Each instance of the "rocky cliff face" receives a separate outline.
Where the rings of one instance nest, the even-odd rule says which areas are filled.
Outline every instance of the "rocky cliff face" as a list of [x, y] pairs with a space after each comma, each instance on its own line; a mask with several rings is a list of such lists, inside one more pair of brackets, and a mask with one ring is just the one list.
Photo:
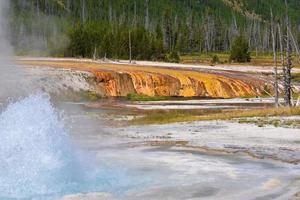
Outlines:
[[176, 96], [193, 97], [197, 96], [204, 97], [227, 98], [251, 96], [255, 96], [263, 94], [267, 90], [271, 90], [272, 86], [264, 81], [251, 76], [243, 75], [236, 76], [227, 73], [221, 74], [178, 69], [174, 69], [153, 67], [148, 67], [123, 65], [103, 64], [79, 62], [73, 62], [69, 61], [65, 62], [51, 61], [24, 61], [21, 63], [36, 66], [44, 66], [64, 68], [90, 72], [91, 76], [87, 77], [87, 82], [93, 86], [95, 92], [103, 96], [113, 96], [111, 97], [124, 96], [134, 93], [147, 95], [150, 96]]

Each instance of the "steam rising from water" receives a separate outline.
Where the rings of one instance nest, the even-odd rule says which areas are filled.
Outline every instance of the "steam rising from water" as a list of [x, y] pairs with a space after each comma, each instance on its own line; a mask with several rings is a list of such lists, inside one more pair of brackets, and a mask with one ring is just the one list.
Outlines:
[[[85, 156], [79, 155], [73, 148], [68, 139], [62, 122], [52, 106], [48, 95], [42, 94], [30, 95], [39, 88], [34, 86], [32, 78], [26, 70], [9, 62], [10, 50], [11, 48], [6, 39], [6, 22], [5, 18], [9, 0], [0, 0], [0, 199], [51, 199], [68, 194], [97, 191], [102, 192], [110, 192], [115, 191], [119, 192], [123, 188], [128, 188], [131, 182], [128, 178], [124, 177], [123, 173], [117, 169], [98, 167], [96, 169], [86, 164], [91, 162]], [[27, 94], [28, 97], [10, 104], [6, 108], [1, 114], [1, 110], [9, 97], [16, 101]]]
[[75, 183], [81, 179], [79, 171], [79, 165], [74, 154], [71, 146], [66, 138], [63, 125], [59, 120], [49, 101], [48, 97], [39, 94], [34, 96], [29, 97], [14, 104], [8, 106], [6, 110], [0, 115], [0, 197], [21, 198], [27, 198], [33, 195], [48, 195], [54, 193], [59, 193], [71, 186], [70, 184]]
[[95, 168], [89, 158], [85, 153], [76, 151], [71, 144], [65, 131], [64, 125], [59, 116], [51, 105], [48, 95], [44, 94], [36, 94], [9, 105], [0, 116], [0, 199], [34, 199], [38, 200], [53, 199], [68, 194], [94, 192], [108, 192], [119, 193], [137, 184], [142, 180], [135, 180], [129, 179], [121, 169], [107, 166], [102, 163]]
[[0, 58], [1, 60], [5, 59], [10, 55], [11, 51], [11, 47], [8, 42], [7, 37], [7, 21], [8, 21], [6, 17], [7, 15], [7, 13], [6, 13], [9, 7], [9, 0], [0, 0]]
[[17, 93], [14, 91], [18, 91], [22, 84], [18, 83], [18, 78], [17, 74], [22, 72], [22, 70], [16, 67], [12, 68], [12, 64], [9, 60], [10, 57], [12, 52], [11, 51], [11, 47], [7, 39], [7, 21], [8, 23], [7, 17], [6, 17], [8, 13], [7, 13], [9, 6], [9, 0], [0, 0], [0, 107], [4, 100], [8, 98], [13, 96], [13, 93]]

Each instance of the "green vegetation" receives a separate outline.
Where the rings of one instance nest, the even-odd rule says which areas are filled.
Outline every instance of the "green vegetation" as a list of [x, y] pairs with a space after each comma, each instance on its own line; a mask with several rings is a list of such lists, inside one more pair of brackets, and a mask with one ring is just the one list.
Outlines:
[[156, 96], [151, 96], [140, 94], [128, 94], [127, 97], [128, 100], [133, 101], [158, 101], [167, 100], [171, 98], [172, 97]]
[[296, 82], [300, 82], [300, 73], [297, 73], [292, 75], [292, 80]]
[[102, 96], [101, 96], [95, 92], [91, 91], [86, 91], [88, 92], [84, 92], [83, 95], [83, 99], [87, 100], [86, 99], [90, 101], [96, 101], [102, 98]]
[[297, 128], [300, 128], [300, 120], [296, 119], [282, 119], [265, 117], [263, 118], [252, 118], [252, 119], [247, 118], [239, 119], [238, 122], [241, 123], [248, 123], [255, 124], [260, 127], [270, 126], [279, 127]]
[[243, 118], [265, 117], [280, 116], [280, 117], [287, 116], [300, 116], [300, 108], [298, 107], [296, 108], [281, 108], [277, 109], [273, 108], [258, 109], [250, 110], [220, 110], [213, 110], [215, 111], [209, 110], [205, 111], [205, 110], [196, 111], [184, 110], [175, 110], [165, 111], [167, 110], [152, 111], [145, 113], [144, 117], [134, 119], [132, 122], [134, 124], [163, 124], [181, 122], [197, 121], [220, 120], [229, 120]]
[[[217, 57], [219, 61], [220, 64], [224, 63], [228, 63], [228, 62], [230, 55], [229, 53], [223, 52], [213, 52], [211, 53], [200, 53], [182, 54], [180, 57], [181, 63], [198, 63], [209, 64], [213, 64], [214, 59], [214, 57]], [[214, 64], [218, 64], [216, 63], [215, 63]]]
[[220, 63], [220, 60], [218, 56], [217, 55], [213, 55], [211, 62], [211, 65], [214, 65]]
[[[11, 42], [15, 48], [17, 53], [23, 55], [27, 54], [57, 56], [69, 56], [97, 58], [129, 59], [129, 46], [132, 47], [132, 59], [163, 60], [176, 62], [180, 60], [178, 55], [198, 53], [229, 52], [233, 43], [233, 39], [238, 35], [243, 35], [248, 42], [250, 51], [255, 51], [259, 54], [272, 51], [269, 33], [270, 8], [272, 8], [277, 21], [283, 21], [285, 13], [284, 1], [279, 0], [161, 0], [69, 0], [11, 0], [11, 9], [9, 21], [11, 25]], [[300, 5], [298, 0], [288, 0], [292, 30], [296, 39], [300, 20]], [[208, 63], [215, 63], [218, 61], [210, 59]], [[130, 41], [129, 32], [131, 32], [131, 45], [129, 45]]]
[[172, 52], [166, 55], [166, 59], [164, 59], [168, 62], [170, 62], [179, 63], [180, 61], [180, 57], [178, 53], [179, 52], [173, 51]]
[[[90, 22], [83, 25], [79, 23], [74, 26], [69, 32], [69, 36], [70, 40], [69, 46], [67, 54], [70, 56], [79, 57], [87, 57], [104, 58], [102, 57], [121, 59], [129, 59], [129, 49], [131, 43], [132, 53], [132, 58], [138, 60], [157, 60], [164, 59], [164, 50], [162, 44], [163, 43], [162, 39], [158, 33], [153, 34], [148, 31], [142, 27], [138, 28], [130, 28], [123, 26], [118, 26], [111, 24], [107, 23], [95, 22]], [[176, 58], [169, 60], [176, 62]], [[130, 44], [129, 42], [129, 33], [131, 38]], [[117, 29], [117, 32], [113, 31]]]
[[231, 51], [230, 56], [230, 61], [241, 63], [246, 62], [250, 62], [251, 59], [249, 51], [249, 47], [248, 43], [243, 36], [237, 36], [234, 40]]
[[181, 122], [198, 121], [200, 116], [203, 116], [208, 114], [212, 114], [220, 112], [221, 111], [213, 111], [209, 110], [205, 111], [201, 110], [153, 110], [145, 113], [143, 113], [143, 117], [136, 118], [131, 122], [134, 124], [164, 124]]
[[[219, 60], [219, 62], [214, 64], [225, 64], [229, 63], [230, 58], [230, 53], [224, 52], [212, 52], [210, 53], [200, 53], [184, 54], [180, 56], [180, 62], [183, 63], [189, 64], [190, 63], [194, 63], [194, 64], [198, 63], [210, 65], [213, 63], [213, 56], [217, 56]], [[274, 65], [273, 56], [271, 53], [262, 53], [256, 56], [256, 52], [251, 52], [250, 55], [251, 55], [251, 59], [250, 63], [230, 63], [232, 65], [241, 65], [266, 66], [272, 66]], [[295, 54], [293, 57], [293, 67], [300, 68], [300, 64], [297, 56]]]

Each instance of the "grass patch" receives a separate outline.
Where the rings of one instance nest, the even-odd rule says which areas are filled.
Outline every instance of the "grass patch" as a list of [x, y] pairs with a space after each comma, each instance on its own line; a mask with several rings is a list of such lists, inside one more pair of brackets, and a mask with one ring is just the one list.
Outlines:
[[151, 96], [140, 94], [128, 94], [127, 97], [128, 100], [133, 101], [158, 101], [167, 100], [171, 99], [171, 97], [159, 96]]
[[[198, 53], [188, 54], [182, 55], [180, 59], [181, 63], [198, 64], [202, 64], [211, 65], [212, 61], [214, 57], [218, 57], [218, 62], [215, 64], [224, 64], [230, 63], [232, 65], [243, 65], [264, 66], [272, 66], [274, 65], [273, 58], [273, 54], [271, 53], [260, 53], [257, 57], [255, 52], [251, 52], [251, 62], [247, 63], [231, 63], [229, 62], [230, 58], [230, 53], [224, 52], [218, 52], [212, 53], [214, 52], [211, 53]], [[300, 68], [300, 64], [296, 55], [294, 56], [293, 57], [293, 66], [297, 68]], [[278, 57], [279, 59], [279, 54]]]
[[279, 127], [296, 128], [300, 128], [300, 120], [296, 119], [287, 119], [281, 120], [283, 119], [277, 119], [271, 118], [265, 117], [267, 118], [263, 118], [247, 119], [241, 119], [237, 122], [242, 123], [248, 123], [255, 124], [260, 127], [270, 126]]
[[296, 82], [300, 82], [300, 73], [294, 73], [296, 74], [292, 74], [292, 80]]
[[144, 111], [144, 113], [142, 113], [143, 117], [137, 118], [132, 121], [132, 124], [164, 124], [180, 122], [196, 121], [199, 119], [199, 115], [200, 116], [208, 114], [213, 114], [221, 112], [217, 110], [153, 110], [149, 111]]
[[82, 95], [82, 99], [85, 100], [92, 101], [96, 101], [102, 98], [103, 97], [95, 92], [91, 91], [85, 91], [87, 92], [83, 92]]
[[300, 115], [300, 107], [295, 108], [277, 108], [279, 109], [273, 108], [258, 109], [248, 110], [225, 110], [227, 111], [221, 110], [204, 110], [198, 111], [182, 110], [160, 111], [151, 111], [144, 114], [144, 117], [138, 118], [133, 120], [131, 124], [164, 124], [180, 122], [200, 121], [219, 120], [230, 120], [240, 118], [266, 117], [279, 116], [293, 116]]

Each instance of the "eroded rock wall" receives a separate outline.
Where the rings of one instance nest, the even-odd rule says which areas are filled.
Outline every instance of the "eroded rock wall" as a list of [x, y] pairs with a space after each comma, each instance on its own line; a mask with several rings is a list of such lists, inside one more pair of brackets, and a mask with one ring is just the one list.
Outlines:
[[[220, 76], [210, 75], [208, 77], [186, 76], [185, 80], [171, 75], [139, 71], [131, 72], [121, 72], [97, 70], [92, 72], [95, 76], [94, 80], [98, 86], [97, 92], [104, 96], [125, 96], [133, 93], [142, 94], [150, 96], [178, 96], [193, 97], [197, 96], [204, 97], [219, 97], [223, 98], [244, 97], [263, 95], [265, 88], [265, 83], [259, 81], [255, 84], [250, 84], [246, 81], [230, 78]], [[268, 86], [267, 90], [271, 90], [271, 86]]]
[[147, 95], [150, 96], [167, 96], [202, 97], [227, 98], [242, 97], [259, 96], [272, 90], [272, 85], [265, 81], [254, 76], [240, 75], [236, 76], [225, 73], [202, 72], [192, 70], [174, 69], [154, 67], [148, 67], [129, 65], [119, 65], [81, 62], [37, 61], [25, 61], [23, 64], [38, 66], [45, 66], [72, 69], [78, 71], [90, 72], [91, 77], [87, 78], [87, 82], [92, 85], [96, 93], [102, 96], [113, 96], [111, 97], [124, 96], [134, 93]]

